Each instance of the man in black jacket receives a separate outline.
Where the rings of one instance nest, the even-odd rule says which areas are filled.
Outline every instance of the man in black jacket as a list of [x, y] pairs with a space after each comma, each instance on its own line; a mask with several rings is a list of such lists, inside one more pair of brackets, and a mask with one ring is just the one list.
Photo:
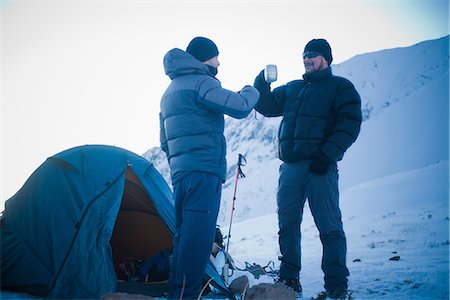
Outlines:
[[265, 81], [263, 71], [256, 77], [254, 85], [260, 92], [260, 99], [255, 109], [267, 117], [283, 116], [278, 135], [279, 142], [278, 147], [279, 157], [283, 162], [281, 166], [277, 196], [279, 231], [279, 241], [281, 260], [279, 281], [294, 289], [297, 293], [301, 293], [299, 274], [301, 267], [301, 237], [300, 228], [304, 205], [307, 198], [318, 229], [323, 247], [322, 269], [324, 273], [325, 289], [329, 298], [344, 299], [347, 294], [349, 272], [346, 266], [346, 239], [343, 229], [339, 204], [338, 177], [337, 162], [343, 158], [344, 153], [356, 139], [359, 133], [362, 118], [361, 113], [361, 99], [353, 84], [345, 78], [334, 76], [330, 67], [332, 60], [331, 47], [325, 39], [313, 39], [304, 47], [303, 60], [306, 72], [303, 76], [303, 80], [294, 80], [271, 91], [270, 84]]

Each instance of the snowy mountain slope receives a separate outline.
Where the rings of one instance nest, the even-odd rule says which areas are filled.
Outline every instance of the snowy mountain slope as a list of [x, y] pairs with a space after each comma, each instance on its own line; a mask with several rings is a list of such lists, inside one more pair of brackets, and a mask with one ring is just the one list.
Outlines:
[[447, 36], [436, 40], [426, 41], [409, 47], [384, 50], [372, 53], [368, 57], [366, 54], [358, 55], [343, 63], [337, 65], [333, 65], [333, 70], [334, 74], [345, 77], [352, 81], [362, 97], [363, 103], [363, 113], [366, 118], [376, 115], [389, 106], [398, 101], [408, 99], [408, 96], [415, 93], [419, 90], [425, 88], [435, 80], [442, 78], [448, 78], [449, 37]]
[[[448, 64], [449, 54], [448, 50], [449, 36], [439, 39], [425, 42], [409, 47], [392, 49], [359, 55], [347, 61], [333, 67], [333, 72], [348, 78], [353, 82], [362, 96], [363, 106], [372, 107], [367, 120], [363, 122], [361, 134], [355, 144], [349, 149], [340, 165], [340, 183], [342, 189], [370, 180], [396, 173], [417, 169], [444, 160], [448, 160], [449, 126]], [[278, 168], [281, 162], [277, 158], [277, 134], [280, 118], [266, 118], [257, 113], [253, 113], [244, 120], [226, 118], [226, 128], [228, 172], [222, 195], [221, 209], [218, 221], [222, 226], [228, 225], [235, 182], [235, 166], [239, 152], [247, 157], [247, 165], [242, 168], [247, 177], [238, 180], [236, 206], [233, 219], [238, 222], [275, 212], [276, 208], [275, 198], [278, 178]], [[145, 155], [170, 183], [167, 161], [159, 148], [152, 148]]]
[[[344, 191], [341, 195], [341, 205], [348, 246], [349, 288], [354, 299], [449, 299], [449, 277], [448, 272], [449, 254], [448, 174], [449, 168], [448, 161], [441, 162], [416, 170], [386, 176], [360, 184]], [[239, 268], [243, 268], [246, 262], [251, 264], [256, 263], [265, 266], [271, 259], [278, 268], [278, 253], [277, 218], [276, 213], [233, 224], [230, 245], [230, 252]], [[322, 250], [317, 229], [308, 208], [306, 206], [302, 228], [302, 262], [301, 281], [304, 292], [304, 298], [308, 299], [323, 290], [323, 274], [320, 267]], [[265, 276], [257, 280], [247, 273], [252, 285], [262, 282], [272, 282], [271, 277]], [[398, 255], [400, 260], [389, 260]], [[243, 274], [238, 272], [235, 277]]]
[[348, 151], [340, 166], [342, 187], [348, 187], [358, 183], [391, 174], [423, 167], [441, 160], [448, 160], [449, 150], [449, 109], [448, 76], [431, 81], [428, 86], [408, 96], [401, 102], [396, 103], [386, 110], [363, 123], [360, 136], [357, 141]]

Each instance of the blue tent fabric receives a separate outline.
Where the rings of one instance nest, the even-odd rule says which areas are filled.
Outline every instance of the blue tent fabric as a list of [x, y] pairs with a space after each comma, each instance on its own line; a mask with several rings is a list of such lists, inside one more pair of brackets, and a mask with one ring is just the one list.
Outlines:
[[[171, 190], [159, 172], [146, 160], [140, 156], [122, 148], [100, 145], [89, 145], [74, 148], [61, 152], [46, 160], [30, 177], [21, 189], [5, 203], [5, 210], [1, 219], [1, 288], [10, 287], [38, 286], [43, 288], [49, 298], [98, 298], [105, 293], [117, 291], [117, 276], [113, 265], [110, 241], [121, 205], [127, 171], [130, 170], [136, 175], [171, 234], [175, 233], [175, 216]], [[217, 287], [228, 292], [227, 286], [213, 266], [209, 263], [206, 273]]]

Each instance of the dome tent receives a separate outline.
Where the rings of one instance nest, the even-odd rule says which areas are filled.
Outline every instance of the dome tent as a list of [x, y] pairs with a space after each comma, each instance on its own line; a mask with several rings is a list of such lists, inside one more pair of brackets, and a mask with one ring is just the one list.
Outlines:
[[[1, 236], [1, 288], [34, 294], [45, 295], [49, 298], [98, 298], [105, 293], [119, 291], [127, 291], [127, 284], [119, 279], [118, 263], [128, 257], [136, 257], [142, 261], [160, 251], [172, 248], [172, 237], [175, 231], [175, 217], [171, 190], [159, 172], [144, 158], [127, 150], [111, 146], [89, 145], [66, 150], [47, 159], [30, 177], [21, 189], [5, 203], [5, 210], [1, 218], [0, 232]], [[211, 263], [206, 268], [206, 276], [212, 279], [211, 284], [228, 294], [227, 287]], [[140, 287], [141, 293], [146, 288]]]

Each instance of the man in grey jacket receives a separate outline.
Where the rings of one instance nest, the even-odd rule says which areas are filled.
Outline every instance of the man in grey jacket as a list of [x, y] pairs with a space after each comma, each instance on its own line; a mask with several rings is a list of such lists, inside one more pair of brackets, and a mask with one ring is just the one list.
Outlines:
[[172, 299], [197, 299], [200, 292], [207, 262], [210, 256], [214, 238], [223, 182], [226, 178], [226, 142], [224, 136], [224, 114], [237, 118], [246, 118], [258, 101], [259, 93], [253, 86], [245, 86], [239, 93], [224, 89], [216, 78], [219, 63], [218, 58], [219, 50], [212, 40], [202, 37], [196, 37], [189, 44], [186, 51], [176, 48], [169, 51], [164, 58], [165, 71], [172, 81], [162, 97], [160, 117], [160, 135], [161, 147], [166, 153], [169, 163], [174, 191], [177, 232], [173, 240], [173, 255], [168, 297]]
[[326, 296], [335, 299], [344, 299], [347, 294], [347, 278], [349, 272], [346, 266], [346, 238], [344, 233], [339, 204], [338, 177], [337, 162], [343, 158], [345, 152], [357, 138], [361, 123], [361, 98], [351, 82], [344, 78], [333, 75], [330, 67], [332, 60], [331, 47], [325, 39], [313, 39], [304, 47], [303, 60], [306, 72], [303, 76], [303, 80], [294, 80], [271, 91], [270, 85], [265, 81], [263, 71], [255, 79], [254, 86], [260, 91], [261, 97], [255, 109], [268, 117], [282, 116], [278, 137], [279, 158], [284, 162], [280, 168], [279, 186], [277, 196], [279, 231], [279, 243], [281, 255], [280, 277], [279, 281], [292, 288], [299, 294], [302, 290], [299, 280], [299, 274], [301, 267], [301, 236], [300, 229], [304, 205], [307, 198], [315, 222], [320, 233], [320, 238], [323, 246], [322, 269], [324, 273]]

